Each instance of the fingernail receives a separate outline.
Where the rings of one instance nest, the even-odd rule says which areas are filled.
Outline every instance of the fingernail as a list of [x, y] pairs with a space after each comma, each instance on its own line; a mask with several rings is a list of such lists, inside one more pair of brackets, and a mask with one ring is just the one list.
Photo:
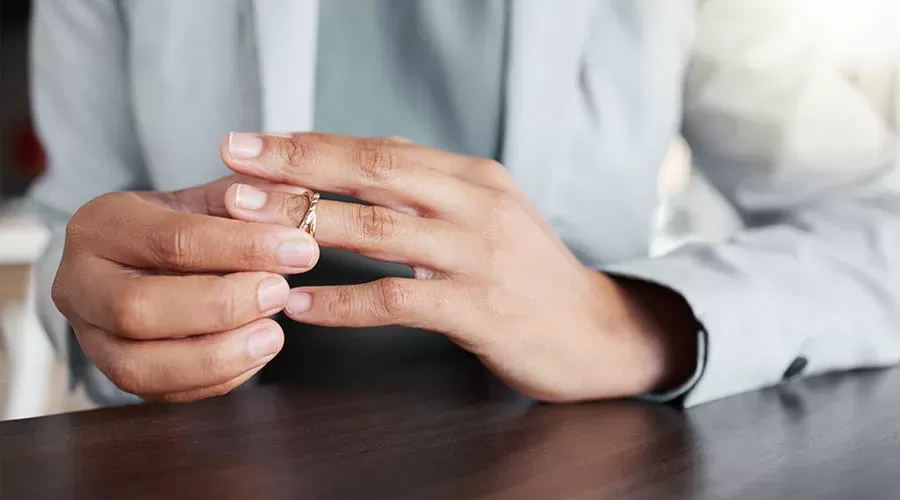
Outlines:
[[267, 198], [266, 193], [249, 185], [238, 184], [235, 190], [235, 203], [238, 208], [250, 210], [256, 210], [260, 209], [265, 205]]
[[250, 338], [248, 342], [248, 349], [250, 356], [256, 359], [263, 359], [276, 353], [280, 347], [282, 341], [278, 332], [270, 328], [268, 328], [254, 333]]
[[237, 158], [250, 159], [257, 157], [261, 153], [263, 146], [263, 141], [257, 136], [252, 134], [232, 132], [229, 137], [229, 141], [228, 145], [230, 155]]
[[289, 285], [284, 279], [275, 277], [270, 277], [263, 280], [258, 287], [258, 307], [261, 312], [267, 311], [282, 307], [285, 303], [289, 292]]
[[292, 291], [289, 296], [284, 310], [289, 314], [297, 314], [307, 312], [311, 307], [311, 297], [308, 293], [297, 291]]
[[283, 242], [279, 249], [279, 257], [281, 264], [287, 267], [300, 268], [308, 267], [312, 262], [315, 255], [314, 248], [311, 241], [297, 240]]

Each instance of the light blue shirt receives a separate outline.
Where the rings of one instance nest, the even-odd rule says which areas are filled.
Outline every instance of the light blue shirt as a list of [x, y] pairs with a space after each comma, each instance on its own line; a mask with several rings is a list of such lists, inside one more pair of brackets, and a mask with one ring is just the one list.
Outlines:
[[[508, 0], [331, 0], [320, 2], [316, 69], [315, 130], [344, 135], [377, 137], [402, 136], [419, 144], [467, 155], [500, 159], [503, 129], [508, 8]], [[282, 353], [266, 369], [278, 379], [307, 379], [316, 375], [301, 371], [309, 365], [325, 363], [337, 374], [363, 378], [386, 367], [373, 364], [377, 358], [387, 364], [429, 361], [455, 354], [461, 350], [441, 335], [400, 327], [360, 328], [328, 328], [285, 321], [283, 326], [288, 333]], [[390, 275], [412, 277], [408, 266], [377, 261], [348, 252], [323, 247], [317, 268], [307, 274], [290, 277], [293, 285], [362, 283]], [[345, 196], [323, 194], [326, 198], [352, 200]], [[379, 355], [357, 357], [362, 353], [378, 351]]]
[[318, 131], [353, 136], [403, 136], [419, 144], [477, 157], [498, 158], [501, 144], [508, 12], [506, 0], [330, 0], [320, 3], [315, 111], [315, 126]]

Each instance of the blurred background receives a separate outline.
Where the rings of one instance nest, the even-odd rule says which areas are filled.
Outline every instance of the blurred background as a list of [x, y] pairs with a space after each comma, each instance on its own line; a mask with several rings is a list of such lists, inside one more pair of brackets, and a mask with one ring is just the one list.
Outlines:
[[[40, 255], [48, 234], [36, 219], [26, 215], [19, 204], [29, 185], [44, 170], [44, 159], [29, 118], [27, 58], [30, 0], [3, 0], [0, 4], [2, 39], [0, 43], [0, 132], [0, 419], [18, 418], [88, 408], [89, 404], [82, 394], [68, 391], [65, 366], [55, 355], [37, 319], [30, 285], [32, 264]], [[820, 48], [869, 101], [889, 130], [900, 131], [900, 0], [783, 0], [791, 5], [789, 22], [815, 37]], [[656, 232], [652, 245], [653, 253], [663, 253], [691, 238], [722, 238], [740, 226], [738, 220], [721, 198], [691, 166], [690, 150], [676, 138], [660, 177], [660, 201]], [[740, 36], [736, 20], [723, 10], [723, 19], [706, 19], [720, 23], [718, 30], [724, 36]], [[759, 52], [745, 54], [747, 58], [766, 57], [764, 50], [778, 51], [779, 46], [770, 46]]]

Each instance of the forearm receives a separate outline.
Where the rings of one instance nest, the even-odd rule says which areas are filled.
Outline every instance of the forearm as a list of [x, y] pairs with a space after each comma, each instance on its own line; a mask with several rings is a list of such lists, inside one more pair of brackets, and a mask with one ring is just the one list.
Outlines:
[[887, 365], [900, 361], [900, 307], [900, 201], [895, 195], [885, 194], [865, 200], [837, 200], [799, 211], [768, 226], [744, 231], [724, 243], [691, 244], [663, 257], [613, 267], [614, 272], [666, 285], [682, 294], [709, 334], [709, 354], [705, 374], [685, 402], [690, 405], [778, 383], [791, 363], [800, 355], [809, 360], [806, 374], [858, 367]]

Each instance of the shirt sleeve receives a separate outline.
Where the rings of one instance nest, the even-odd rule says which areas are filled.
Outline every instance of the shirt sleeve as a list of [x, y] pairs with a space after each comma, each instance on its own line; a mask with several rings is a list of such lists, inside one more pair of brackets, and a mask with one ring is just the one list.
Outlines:
[[37, 0], [33, 7], [30, 60], [32, 107], [38, 133], [48, 158], [48, 170], [29, 192], [27, 206], [40, 216], [51, 232], [51, 241], [37, 265], [38, 310], [43, 325], [56, 349], [69, 361], [73, 383], [85, 382], [90, 393], [110, 395], [99, 403], [127, 402], [135, 398], [120, 391], [102, 376], [85, 377], [92, 368], [73, 339], [68, 323], [50, 300], [50, 288], [61, 258], [66, 224], [73, 213], [82, 205], [99, 195], [107, 192], [146, 187], [148, 182], [131, 109], [130, 87], [127, 75], [127, 37], [118, 2], [110, 0]]
[[690, 243], [664, 256], [612, 266], [609, 271], [670, 287], [683, 295], [706, 330], [706, 356], [702, 374], [684, 396], [686, 407], [779, 383], [796, 359], [807, 359], [804, 375], [856, 368], [886, 366], [900, 362], [900, 188], [897, 170], [898, 140], [885, 121], [816, 46], [816, 40], [792, 23], [778, 1], [708, 0], [700, 11], [697, 51], [688, 74], [684, 106], [684, 133], [693, 151], [696, 164], [738, 210], [746, 227], [724, 241]]

